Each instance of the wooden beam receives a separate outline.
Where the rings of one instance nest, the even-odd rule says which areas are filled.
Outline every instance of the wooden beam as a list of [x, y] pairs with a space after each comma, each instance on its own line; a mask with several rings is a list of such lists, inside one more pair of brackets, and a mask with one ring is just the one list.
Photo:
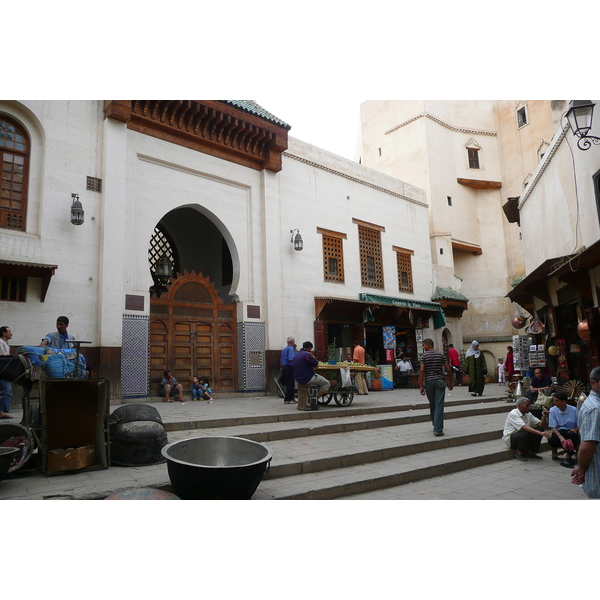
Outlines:
[[469, 179], [457, 178], [457, 182], [462, 185], [476, 189], [500, 189], [502, 186], [501, 182], [490, 181]]

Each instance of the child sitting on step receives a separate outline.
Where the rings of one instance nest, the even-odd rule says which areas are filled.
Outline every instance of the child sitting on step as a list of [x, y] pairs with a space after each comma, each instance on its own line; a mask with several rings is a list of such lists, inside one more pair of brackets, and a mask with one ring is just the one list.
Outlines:
[[202, 391], [202, 399], [208, 400], [208, 403], [213, 403], [214, 401], [211, 395], [212, 391], [209, 386], [208, 379], [204, 377], [199, 378], [199, 383], [201, 387]]

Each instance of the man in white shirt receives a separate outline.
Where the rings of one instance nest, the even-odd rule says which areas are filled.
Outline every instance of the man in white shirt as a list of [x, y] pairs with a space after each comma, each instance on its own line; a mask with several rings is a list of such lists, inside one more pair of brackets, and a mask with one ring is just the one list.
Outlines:
[[[12, 401], [12, 387], [10, 383], [0, 379], [0, 419], [12, 419], [11, 415], [8, 415]], [[0, 355], [5, 356], [10, 356], [10, 348], [8, 342], [12, 337], [11, 329], [7, 326], [2, 326], [0, 329]]]
[[543, 437], [550, 438], [551, 433], [544, 431], [547, 426], [548, 411], [544, 409], [542, 421], [530, 413], [530, 399], [522, 397], [517, 400], [517, 406], [508, 415], [506, 420], [502, 438], [508, 447], [515, 450], [515, 458], [525, 462], [528, 458], [541, 459], [543, 458], [537, 455]]
[[412, 370], [412, 366], [410, 361], [403, 355], [398, 359], [396, 361], [397, 381], [398, 385], [407, 385], [409, 381], [409, 376]]

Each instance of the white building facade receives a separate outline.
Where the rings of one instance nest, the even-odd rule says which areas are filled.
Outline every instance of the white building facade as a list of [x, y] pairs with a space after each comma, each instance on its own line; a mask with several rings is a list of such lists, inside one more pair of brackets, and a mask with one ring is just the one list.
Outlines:
[[[565, 116], [568, 106], [564, 103], [560, 127], [552, 139], [538, 168], [534, 171], [526, 189], [518, 201], [525, 260], [525, 277], [509, 292], [509, 297], [541, 320], [545, 329], [534, 341], [551, 350], [546, 357], [550, 373], [562, 382], [577, 381], [587, 383], [590, 369], [599, 365], [600, 317], [598, 310], [600, 295], [600, 140], [586, 144], [578, 139], [570, 128]], [[596, 116], [589, 134], [600, 139], [600, 128]]]
[[551, 138], [556, 125], [550, 101], [416, 101], [366, 101], [361, 107], [363, 149], [362, 162], [366, 165], [423, 188], [429, 200], [429, 219], [434, 288], [440, 301], [456, 299], [454, 312], [450, 313], [444, 345], [452, 341], [457, 348], [467, 349], [472, 340], [479, 341], [486, 357], [489, 372], [493, 373], [498, 358], [503, 357], [514, 333], [511, 320], [516, 308], [505, 296], [513, 281], [524, 273], [519, 224], [506, 219], [503, 208], [510, 198], [520, 197]]
[[[3, 179], [0, 232], [0, 321], [13, 329], [13, 346], [38, 345], [60, 314], [70, 317], [69, 331], [90, 344], [82, 346], [94, 377], [108, 377], [115, 397], [141, 397], [155, 394], [164, 369], [170, 369], [186, 388], [193, 374], [208, 376], [217, 392], [251, 392], [269, 390], [287, 335], [314, 342], [318, 358], [326, 359], [330, 346], [341, 354], [356, 336], [384, 361], [383, 327], [396, 327], [398, 341], [416, 360], [421, 338], [434, 335], [445, 322], [444, 309], [431, 299], [434, 293], [426, 194], [422, 189], [288, 137], [290, 127], [254, 103], [242, 101], [0, 101]], [[71, 194], [77, 194], [84, 211], [83, 225], [70, 223]], [[161, 284], [156, 265], [164, 257], [172, 268], [172, 279]], [[303, 251], [295, 251], [292, 241], [297, 232], [303, 239]]]

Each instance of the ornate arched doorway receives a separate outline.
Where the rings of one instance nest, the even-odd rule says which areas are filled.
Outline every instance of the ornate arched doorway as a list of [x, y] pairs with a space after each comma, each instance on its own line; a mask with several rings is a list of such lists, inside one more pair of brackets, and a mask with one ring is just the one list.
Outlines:
[[164, 370], [169, 369], [184, 387], [189, 391], [193, 375], [208, 377], [212, 390], [219, 392], [232, 392], [237, 390], [236, 357], [236, 339], [235, 304], [226, 304], [219, 298], [217, 290], [208, 278], [200, 274], [185, 272], [172, 280], [168, 291], [157, 297], [154, 293], [150, 303], [150, 381], [153, 392], [157, 389]]

